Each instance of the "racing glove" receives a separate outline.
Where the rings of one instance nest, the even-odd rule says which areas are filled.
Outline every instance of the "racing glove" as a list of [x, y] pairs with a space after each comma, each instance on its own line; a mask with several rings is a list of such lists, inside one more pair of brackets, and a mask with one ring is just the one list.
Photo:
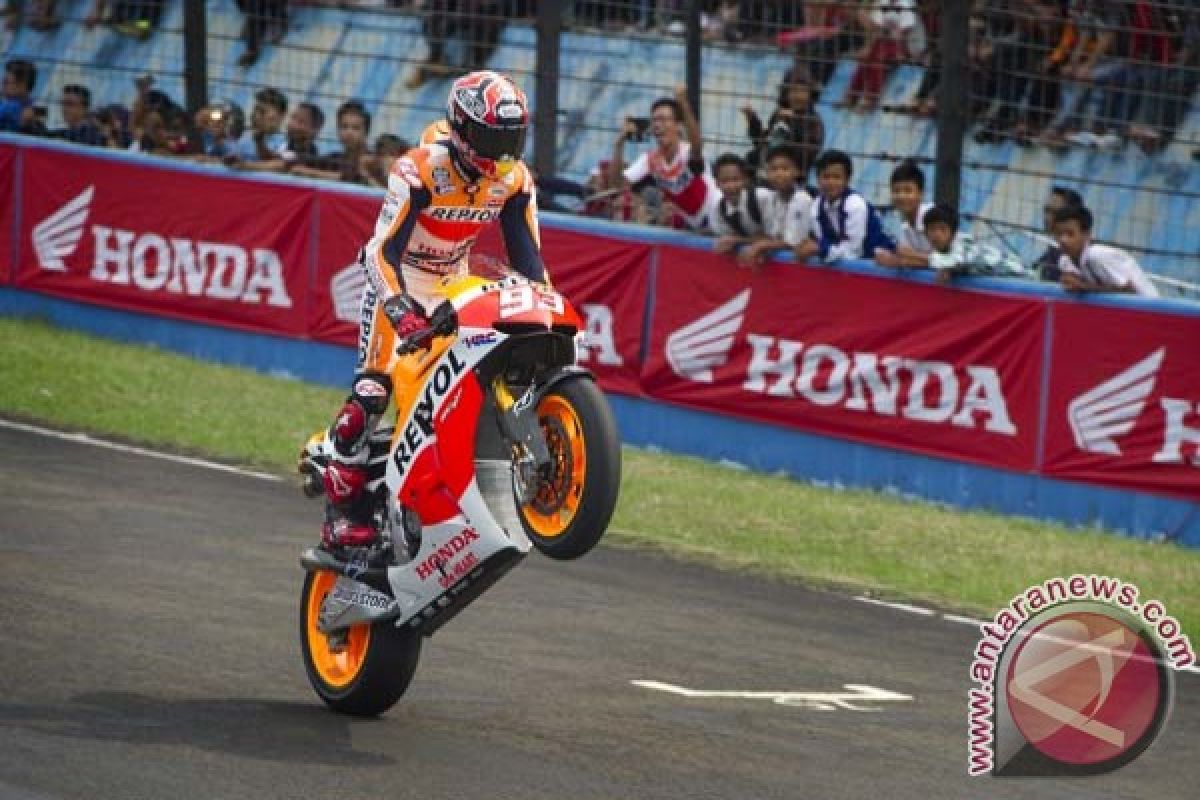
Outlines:
[[382, 304], [382, 310], [389, 320], [401, 342], [401, 349], [414, 349], [418, 346], [426, 346], [432, 334], [430, 323], [423, 306], [411, 296], [403, 292], [390, 297]]
[[402, 292], [389, 297], [383, 304], [383, 310], [398, 335], [402, 337], [407, 337], [419, 332], [429, 326], [427, 315], [422, 305], [414, 298], [406, 293]]

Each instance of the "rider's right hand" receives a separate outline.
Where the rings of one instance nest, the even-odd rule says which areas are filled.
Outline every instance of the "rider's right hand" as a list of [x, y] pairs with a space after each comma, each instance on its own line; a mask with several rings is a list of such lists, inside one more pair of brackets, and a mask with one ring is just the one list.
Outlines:
[[411, 296], [405, 293], [399, 293], [385, 300], [382, 307], [384, 313], [388, 318], [401, 342], [401, 348], [414, 343], [420, 346], [427, 346], [432, 333], [430, 322], [422, 305]]

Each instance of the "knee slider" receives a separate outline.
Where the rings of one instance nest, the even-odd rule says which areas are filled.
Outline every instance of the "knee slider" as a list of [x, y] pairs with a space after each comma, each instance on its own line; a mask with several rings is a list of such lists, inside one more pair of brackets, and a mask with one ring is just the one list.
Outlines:
[[392, 382], [388, 376], [380, 373], [367, 372], [359, 375], [354, 383], [352, 391], [352, 398], [370, 416], [382, 415], [387, 409], [392, 393]]

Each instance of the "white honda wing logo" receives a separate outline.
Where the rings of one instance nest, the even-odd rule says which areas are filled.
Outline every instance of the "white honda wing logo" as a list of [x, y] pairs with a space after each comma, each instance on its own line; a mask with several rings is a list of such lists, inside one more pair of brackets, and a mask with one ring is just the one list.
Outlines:
[[94, 192], [94, 186], [89, 186], [75, 198], [34, 227], [32, 237], [35, 251], [40, 267], [46, 270], [63, 272], [68, 271], [64, 259], [74, 253], [83, 235]]
[[666, 341], [666, 358], [674, 372], [682, 378], [710, 384], [713, 380], [713, 369], [722, 365], [726, 362], [734, 344], [735, 336], [742, 324], [750, 296], [750, 289], [745, 289], [731, 300], [709, 313], [672, 333]]
[[366, 271], [360, 263], [355, 262], [336, 273], [331, 280], [330, 287], [333, 307], [336, 318], [343, 321], [352, 323], [358, 321], [363, 292], [366, 284]]
[[1068, 420], [1078, 447], [1087, 452], [1110, 455], [1120, 455], [1121, 451], [1113, 438], [1128, 434], [1134, 426], [1153, 390], [1159, 369], [1165, 355], [1165, 348], [1161, 348], [1149, 356], [1115, 376], [1074, 399], [1068, 406]]

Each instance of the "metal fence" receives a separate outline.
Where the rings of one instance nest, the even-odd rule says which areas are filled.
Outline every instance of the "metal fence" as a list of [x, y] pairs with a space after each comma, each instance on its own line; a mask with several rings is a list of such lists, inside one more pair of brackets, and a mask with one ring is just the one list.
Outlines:
[[[1044, 209], [1063, 200], [1050, 192], [1057, 185], [1077, 192], [1096, 214], [1098, 238], [1126, 246], [1156, 273], [1200, 282], [1200, 211], [1195, 211], [1200, 135], [1192, 103], [1200, 78], [1200, 8], [1191, 0], [639, 0], [332, 0], [302, 4], [285, 0], [184, 0], [97, 4], [90, 0], [9, 0], [6, 56], [33, 62], [43, 77], [34, 90], [50, 130], [60, 127], [64, 85], [89, 86], [93, 111], [121, 106], [162, 113], [134, 115], [140, 140], [148, 123], [163, 126], [142, 148], [166, 154], [195, 147], [179, 145], [204, 104], [224, 110], [226, 122], [253, 126], [257, 91], [271, 86], [288, 101], [284, 130], [304, 129], [323, 153], [343, 150], [337, 111], [353, 99], [371, 115], [370, 146], [386, 133], [411, 143], [443, 110], [448, 79], [464, 70], [487, 65], [509, 72], [530, 94], [536, 109], [533, 158], [543, 179], [559, 178], [595, 193], [563, 205], [631, 219], [619, 203], [585, 203], [606, 191], [601, 163], [609, 159], [627, 117], [643, 125], [653, 101], [683, 86], [698, 113], [707, 159], [731, 151], [761, 164], [764, 146], [792, 142], [806, 167], [826, 147], [846, 151], [855, 163], [855, 187], [878, 206], [890, 206], [889, 175], [900, 161], [911, 158], [927, 172], [927, 195], [955, 204], [977, 233], [1033, 260], [1045, 243]], [[635, 137], [621, 148], [627, 160], [652, 144]], [[147, 73], [155, 84], [134, 86]]]

